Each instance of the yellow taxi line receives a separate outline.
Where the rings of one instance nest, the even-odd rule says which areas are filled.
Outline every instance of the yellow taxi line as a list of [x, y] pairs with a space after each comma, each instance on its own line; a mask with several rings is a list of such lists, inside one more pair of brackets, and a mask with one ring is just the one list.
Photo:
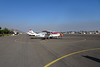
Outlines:
[[68, 54], [57, 59], [51, 62], [44, 66], [44, 67], [48, 67], [49, 66], [62, 59], [69, 56], [79, 53], [89, 51], [96, 50], [100, 50], [100, 48], [93, 48], [95, 49], [90, 49], [79, 51]]

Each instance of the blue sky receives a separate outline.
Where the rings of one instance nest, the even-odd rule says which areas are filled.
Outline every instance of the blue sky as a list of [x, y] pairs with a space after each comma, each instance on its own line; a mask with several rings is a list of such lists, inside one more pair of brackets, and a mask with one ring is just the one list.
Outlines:
[[71, 31], [88, 30], [100, 30], [100, 0], [0, 0], [0, 26], [9, 28], [10, 29], [18, 29], [26, 32], [27, 31], [30, 29], [33, 29], [35, 31], [50, 30], [59, 31]]

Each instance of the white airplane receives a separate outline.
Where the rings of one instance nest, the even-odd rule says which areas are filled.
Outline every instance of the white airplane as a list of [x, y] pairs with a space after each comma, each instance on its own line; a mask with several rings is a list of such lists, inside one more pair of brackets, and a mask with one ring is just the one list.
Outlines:
[[35, 33], [30, 29], [29, 32], [26, 33], [30, 36], [35, 36], [37, 34]]
[[45, 38], [53, 38], [54, 37], [58, 38], [60, 35], [60, 33], [58, 32], [54, 32], [46, 31], [42, 31], [42, 33], [36, 33], [31, 30], [28, 30], [30, 31], [26, 33], [30, 36], [33, 36]]

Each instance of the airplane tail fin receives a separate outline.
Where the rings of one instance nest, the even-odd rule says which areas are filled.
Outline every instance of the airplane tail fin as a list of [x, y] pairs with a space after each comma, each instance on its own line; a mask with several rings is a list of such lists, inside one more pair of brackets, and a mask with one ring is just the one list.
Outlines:
[[37, 33], [33, 32], [33, 30], [29, 30], [30, 33], [35, 33], [35, 34]]

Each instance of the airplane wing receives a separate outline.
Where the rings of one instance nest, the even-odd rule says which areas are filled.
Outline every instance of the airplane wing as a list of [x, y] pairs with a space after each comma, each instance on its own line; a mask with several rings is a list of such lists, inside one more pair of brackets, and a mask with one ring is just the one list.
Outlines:
[[41, 31], [43, 32], [50, 33], [52, 31], [43, 30], [45, 31]]
[[45, 30], [41, 32], [46, 32], [45, 37], [49, 37], [51, 33], [50, 31]]

